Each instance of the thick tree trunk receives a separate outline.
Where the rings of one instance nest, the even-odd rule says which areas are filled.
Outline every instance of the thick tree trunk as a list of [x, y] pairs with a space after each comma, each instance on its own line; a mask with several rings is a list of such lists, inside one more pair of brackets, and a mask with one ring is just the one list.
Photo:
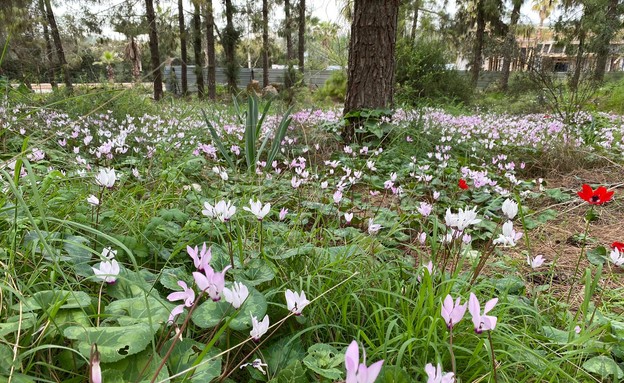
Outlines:
[[73, 91], [73, 88], [70, 75], [68, 65], [65, 56], [59, 31], [56, 23], [55, 18], [51, 4], [49, 0], [44, 0], [47, 21], [50, 29], [56, 50], [57, 57], [59, 61], [63, 74], [64, 82], [66, 87], [69, 92]]
[[299, 0], [299, 20], [298, 47], [298, 60], [299, 70], [303, 75], [304, 71], [305, 51], [305, 41], [306, 19], [306, 4], [305, 0]]
[[477, 85], [482, 63], [482, 58], [484, 39], [486, 23], [485, 18], [485, 12], [484, 7], [483, 0], [479, 0], [477, 3], [477, 28], [475, 38], [473, 53], [473, 60], [471, 70], [471, 80], [474, 87], [478, 86]]
[[148, 23], [149, 33], [149, 43], [151, 58], [154, 94], [154, 100], [158, 101], [163, 97], [162, 76], [160, 65], [160, 58], [157, 29], [155, 11], [154, 12], [153, 0], [146, 0], [146, 15]]
[[285, 26], [284, 30], [286, 43], [286, 50], [287, 70], [284, 79], [284, 85], [286, 89], [291, 88], [293, 84], [292, 77], [292, 61], [294, 56], [292, 39], [291, 20], [291, 9], [290, 0], [284, 0]]
[[201, 28], [201, 20], [199, 0], [193, 0], [193, 5], [194, 9], [193, 16], [193, 46], [195, 61], [195, 69], [197, 90], [199, 99], [203, 99], [204, 97], [203, 60], [201, 38], [202, 29]]
[[420, 0], [414, 0], [414, 2], [413, 17], [410, 37], [412, 41], [416, 41], [417, 25], [419, 15], [419, 12]]
[[207, 51], [207, 65], [208, 71], [207, 75], [208, 97], [214, 101], [216, 98], [216, 58], [215, 47], [214, 24], [214, 17], [213, 13], [212, 0], [209, 0], [205, 9], [206, 29]]
[[187, 35], [185, 25], [184, 17], [183, 0], [178, 0], [178, 20], [180, 36], [181, 62], [181, 85], [182, 95], [186, 96], [188, 92], [187, 71], [187, 62], [188, 58], [187, 49]]
[[[393, 100], [395, 55], [398, 15], [400, 0], [355, 0], [354, 12], [349, 49], [348, 76], [346, 99], [344, 110], [345, 115], [360, 109], [379, 109], [391, 107]], [[350, 120], [343, 130], [342, 137], [347, 142], [351, 142], [354, 138], [355, 126], [359, 121]]]
[[513, 0], [513, 6], [509, 28], [506, 38], [501, 79], [501, 90], [507, 91], [510, 73], [510, 70], [513, 54], [516, 48], [516, 42], [515, 31], [520, 15], [520, 11], [523, 1], [524, 0]]
[[262, 51], [263, 71], [263, 87], [267, 87], [269, 84], [269, 45], [268, 22], [268, 0], [262, 0], [262, 10], [263, 30], [262, 39], [263, 47]]
[[39, 0], [39, 9], [42, 15], [42, 24], [45, 43], [46, 60], [46, 64], [48, 69], [48, 77], [51, 85], [53, 89], [57, 89], [58, 87], [56, 80], [55, 66], [53, 58], [53, 51], [52, 44], [50, 38], [49, 32], [48, 25], [46, 21], [46, 15], [45, 6], [43, 0]]
[[618, 30], [618, 0], [609, 0], [607, 9], [606, 10], [605, 24], [597, 37], [598, 46], [596, 52], [596, 66], [594, 74], [594, 81], [601, 82], [603, 81], [610, 50], [610, 43], [613, 37]]
[[225, 0], [225, 4], [226, 26], [223, 32], [222, 38], [226, 64], [226, 76], [228, 80], [228, 88], [233, 94], [237, 89], [238, 65], [236, 59], [236, 46], [239, 35], [238, 31], [234, 28], [233, 19], [236, 10], [231, 0]]

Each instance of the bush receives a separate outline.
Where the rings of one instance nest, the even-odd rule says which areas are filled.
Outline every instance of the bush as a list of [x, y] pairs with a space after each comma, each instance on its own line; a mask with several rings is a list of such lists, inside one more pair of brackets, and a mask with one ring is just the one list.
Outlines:
[[421, 40], [414, 42], [402, 40], [397, 45], [397, 63], [396, 76], [397, 90], [396, 97], [399, 102], [414, 105], [420, 100], [424, 99], [428, 100], [458, 102], [468, 103], [471, 99], [472, 89], [467, 79], [456, 71], [447, 69], [446, 65], [450, 59], [446, 53], [446, 47], [442, 42], [433, 40]]
[[326, 81], [323, 87], [318, 90], [316, 95], [319, 100], [324, 101], [329, 99], [335, 102], [344, 102], [346, 95], [347, 79], [347, 75], [345, 71], [336, 71], [331, 74], [330, 78]]

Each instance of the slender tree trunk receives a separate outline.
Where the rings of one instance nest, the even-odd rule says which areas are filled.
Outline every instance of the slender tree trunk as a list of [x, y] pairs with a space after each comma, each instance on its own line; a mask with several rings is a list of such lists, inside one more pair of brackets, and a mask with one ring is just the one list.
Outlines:
[[208, 71], [207, 75], [208, 97], [214, 101], [216, 98], [216, 59], [215, 46], [214, 23], [212, 0], [208, 0], [205, 10], [206, 28], [207, 52], [207, 65]]
[[231, 0], [225, 0], [225, 4], [226, 26], [222, 36], [226, 65], [226, 74], [228, 81], [228, 88], [233, 94], [237, 89], [238, 65], [236, 58], [236, 47], [239, 36], [239, 32], [234, 28], [233, 19], [236, 10]]
[[299, 0], [299, 12], [298, 49], [298, 60], [299, 70], [302, 74], [304, 73], [305, 51], [305, 41], [306, 19], [306, 4], [305, 0]]
[[293, 51], [291, 23], [291, 9], [290, 0], [284, 0], [285, 26], [284, 30], [286, 43], [286, 48], [287, 70], [284, 79], [284, 84], [286, 89], [292, 88], [292, 62], [294, 55]]
[[507, 91], [510, 73], [510, 69], [514, 51], [516, 48], [516, 40], [515, 31], [520, 15], [520, 11], [523, 1], [524, 0], [513, 0], [513, 6], [509, 28], [506, 38], [501, 79], [501, 90]]
[[606, 10], [605, 25], [602, 26], [600, 32], [597, 37], [598, 46], [596, 52], [596, 66], [594, 74], [594, 81], [601, 82], [603, 81], [610, 50], [610, 43], [613, 37], [618, 30], [618, 0], [609, 0], [607, 9]]
[[269, 45], [268, 22], [268, 0], [262, 0], [262, 16], [263, 30], [262, 39], [263, 47], [262, 51], [263, 69], [263, 87], [267, 87], [269, 84]]
[[185, 25], [183, 4], [183, 0], [178, 0], [178, 18], [180, 37], [181, 61], [181, 87], [182, 95], [186, 96], [188, 92], [187, 69], [188, 54], [187, 53], [187, 35]]
[[43, 0], [39, 0], [39, 9], [43, 18], [41, 24], [42, 24], [45, 43], [46, 61], [48, 72], [48, 77], [52, 88], [57, 90], [58, 86], [56, 80], [55, 66], [53, 58], [53, 51], [52, 44], [50, 38], [48, 26], [46, 19], [46, 15], [45, 6]]
[[[346, 98], [344, 110], [345, 115], [364, 108], [375, 109], [384, 109], [392, 106], [393, 101], [395, 54], [398, 18], [400, 0], [355, 0], [354, 15], [351, 27], [351, 35], [349, 47], [348, 77]], [[351, 142], [355, 137], [355, 126], [361, 122], [356, 119], [351, 119], [343, 130], [342, 137], [347, 142]]]
[[474, 87], [476, 87], [481, 69], [483, 48], [485, 31], [486, 24], [485, 17], [485, 12], [484, 7], [483, 0], [479, 0], [477, 3], [477, 27], [473, 52], [473, 60], [471, 70], [471, 80]]
[[416, 41], [417, 25], [419, 14], [419, 12], [420, 0], [414, 0], [413, 19], [410, 37], [412, 41]]
[[569, 85], [572, 90], [577, 90], [579, 82], [583, 64], [584, 60], [585, 46], [585, 41], [586, 33], [584, 29], [581, 29], [579, 35], [579, 41], [577, 54], [575, 62], [575, 69]]
[[51, 4], [49, 0], [44, 0], [44, 3], [46, 11], [46, 16], [52, 36], [56, 50], [57, 57], [59, 61], [63, 74], [64, 82], [66, 87], [69, 92], [73, 91], [73, 88], [70, 75], [68, 65], [65, 56], [59, 31], [56, 23], [55, 18]]
[[160, 58], [157, 29], [155, 12], [154, 9], [153, 0], [146, 0], [146, 15], [148, 23], [149, 33], [149, 43], [151, 58], [154, 94], [154, 100], [158, 101], [163, 97], [162, 76], [160, 65]]
[[199, 99], [203, 99], [204, 97], [203, 60], [201, 37], [202, 32], [201, 25], [201, 20], [199, 0], [193, 0], [193, 5], [194, 9], [193, 16], [193, 46], [195, 61], [195, 69], [197, 90]]

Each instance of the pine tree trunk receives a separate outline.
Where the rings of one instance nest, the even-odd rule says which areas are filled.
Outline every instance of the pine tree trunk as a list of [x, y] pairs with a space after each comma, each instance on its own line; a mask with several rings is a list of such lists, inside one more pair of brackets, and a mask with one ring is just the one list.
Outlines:
[[419, 12], [420, 0], [414, 0], [413, 19], [413, 20], [410, 37], [412, 41], [416, 41], [417, 25], [419, 14]]
[[46, 60], [46, 64], [48, 69], [48, 76], [52, 89], [57, 89], [58, 87], [56, 80], [55, 66], [53, 58], [53, 51], [52, 44], [50, 38], [49, 32], [48, 25], [46, 21], [46, 13], [44, 4], [43, 0], [39, 0], [39, 9], [41, 13], [43, 19], [41, 23], [42, 24], [45, 43]]
[[226, 64], [226, 69], [225, 71], [228, 82], [229, 91], [233, 93], [237, 91], [238, 64], [236, 60], [236, 46], [239, 35], [238, 31], [234, 28], [233, 19], [236, 10], [231, 0], [225, 0], [226, 27], [224, 29], [222, 38]]
[[68, 65], [65, 56], [59, 31], [56, 23], [54, 14], [51, 5], [50, 0], [44, 0], [44, 3], [46, 11], [46, 16], [52, 36], [56, 50], [57, 57], [59, 61], [63, 74], [64, 81], [67, 91], [72, 92], [73, 88], [70, 75]]
[[188, 92], [187, 67], [188, 54], [187, 53], [187, 35], [185, 25], [184, 17], [183, 0], [178, 0], [178, 20], [180, 36], [181, 64], [181, 85], [182, 95], [186, 96]]
[[575, 61], [575, 69], [569, 85], [574, 92], [578, 87], [579, 82], [583, 64], [584, 60], [585, 46], [585, 40], [586, 34], [585, 30], [581, 29], [579, 36], [579, 41], [576, 60]]
[[[345, 115], [361, 109], [384, 109], [392, 106], [393, 101], [395, 54], [398, 16], [400, 0], [355, 0], [354, 14], [351, 26], [351, 35], [349, 47], [348, 77], [346, 98], [344, 110]], [[355, 127], [360, 121], [352, 119], [343, 129], [342, 136], [346, 142], [351, 142], [355, 137]]]
[[195, 69], [197, 90], [199, 99], [203, 99], [204, 97], [203, 60], [201, 37], [202, 30], [201, 29], [201, 21], [199, 0], [193, 0], [193, 5], [194, 9], [193, 16], [193, 46], [195, 61]]
[[510, 69], [513, 56], [516, 46], [515, 31], [520, 15], [520, 10], [523, 0], [514, 0], [509, 29], [506, 38], [503, 62], [501, 81], [501, 91], [507, 91], [510, 74]]
[[480, 72], [482, 63], [482, 58], [484, 39], [486, 22], [485, 21], [485, 14], [483, 0], [479, 0], [477, 4], [477, 27], [473, 52], [473, 60], [471, 70], [471, 80], [474, 88], [476, 88], [479, 77]]
[[212, 100], [216, 100], [216, 58], [215, 47], [214, 24], [214, 17], [213, 13], [212, 0], [209, 0], [205, 7], [206, 30], [208, 71], [207, 75], [208, 97]]
[[298, 49], [298, 60], [299, 70], [302, 74], [304, 73], [305, 51], [305, 41], [306, 19], [306, 4], [305, 0], [299, 0], [299, 18]]
[[284, 0], [285, 26], [284, 30], [286, 43], [286, 52], [287, 68], [284, 79], [284, 85], [286, 89], [292, 88], [292, 80], [291, 76], [292, 72], [292, 60], [294, 55], [293, 52], [292, 36], [291, 25], [291, 11], [290, 0]]
[[618, 30], [618, 0], [609, 0], [608, 6], [606, 10], [605, 25], [603, 26], [601, 31], [596, 38], [597, 39], [598, 47], [596, 51], [596, 66], [593, 78], [596, 82], [601, 82], [603, 81], [610, 50], [610, 41]]
[[262, 37], [263, 47], [262, 51], [263, 69], [263, 87], [267, 87], [269, 84], [269, 45], [268, 22], [268, 0], [262, 0], [262, 12], [263, 32]]
[[158, 101], [163, 97], [162, 76], [160, 65], [160, 58], [157, 29], [155, 11], [154, 12], [153, 0], [146, 0], [146, 13], [149, 31], [149, 43], [152, 67], [153, 85], [154, 90], [153, 92], [154, 100]]

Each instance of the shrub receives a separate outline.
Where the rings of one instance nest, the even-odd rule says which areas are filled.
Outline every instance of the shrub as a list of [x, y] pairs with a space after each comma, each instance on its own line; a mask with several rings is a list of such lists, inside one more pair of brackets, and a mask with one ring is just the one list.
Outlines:
[[423, 99], [440, 101], [439, 100], [468, 103], [472, 94], [472, 89], [467, 79], [456, 71], [447, 69], [446, 63], [450, 60], [446, 53], [446, 47], [442, 42], [434, 40], [420, 40], [416, 42], [400, 41], [397, 45], [397, 64], [396, 69], [397, 101], [412, 105]]
[[317, 94], [317, 98], [322, 101], [329, 99], [335, 102], [344, 102], [346, 94], [347, 80], [347, 75], [345, 71], [336, 71], [331, 74], [330, 78], [326, 81], [323, 87], [318, 90]]

